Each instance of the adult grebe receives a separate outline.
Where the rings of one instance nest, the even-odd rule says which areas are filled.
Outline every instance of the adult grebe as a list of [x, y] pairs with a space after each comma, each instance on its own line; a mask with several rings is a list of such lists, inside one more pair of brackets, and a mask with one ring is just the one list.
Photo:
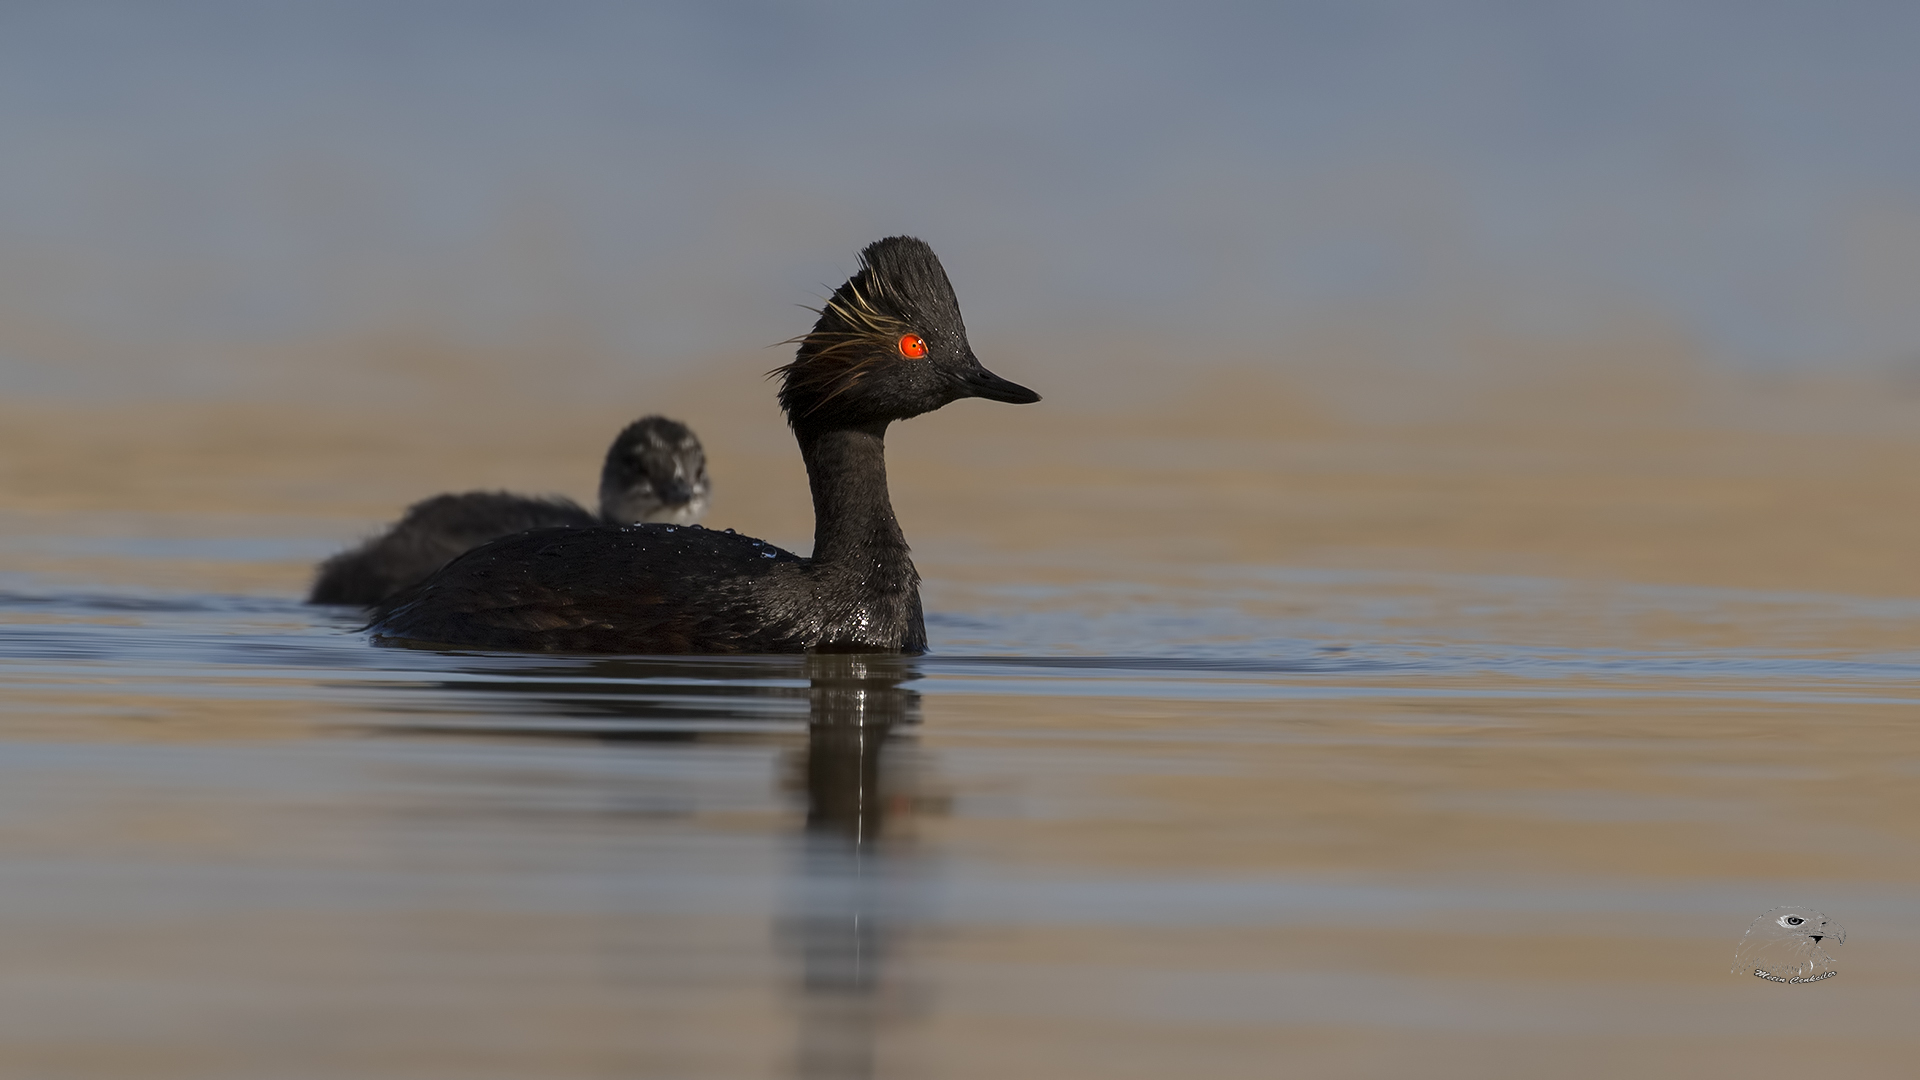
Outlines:
[[746, 536], [667, 524], [534, 530], [478, 547], [381, 607], [369, 628], [381, 638], [516, 650], [645, 653], [849, 651], [920, 652], [927, 646], [916, 571], [889, 501], [883, 436], [890, 422], [916, 416], [968, 396], [1019, 404], [1040, 400], [1034, 392], [987, 372], [973, 355], [949, 280], [932, 250], [918, 239], [892, 236], [864, 249], [859, 271], [832, 294], [811, 332], [798, 339], [797, 359], [774, 373], [783, 377], [779, 397], [807, 467], [816, 515], [814, 553], [807, 559]]
[[707, 508], [711, 493], [702, 446], [689, 428], [678, 422], [658, 415], [641, 418], [623, 430], [607, 451], [599, 489], [600, 516], [596, 517], [572, 501], [558, 497], [534, 498], [499, 492], [444, 494], [413, 504], [393, 527], [355, 548], [329, 558], [319, 567], [308, 603], [373, 606], [420, 581], [462, 553], [495, 539], [537, 527], [576, 527], [646, 521], [686, 524], [697, 521]]

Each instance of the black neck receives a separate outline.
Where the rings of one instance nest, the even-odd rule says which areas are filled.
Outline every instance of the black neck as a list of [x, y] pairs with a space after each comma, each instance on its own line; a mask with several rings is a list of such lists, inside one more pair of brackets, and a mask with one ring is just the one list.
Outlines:
[[864, 572], [881, 568], [886, 564], [906, 561], [908, 548], [890, 503], [884, 456], [885, 420], [862, 427], [840, 427], [819, 431], [799, 430], [795, 431], [808, 472], [814, 503], [816, 530], [812, 558], [816, 563], [857, 567]]

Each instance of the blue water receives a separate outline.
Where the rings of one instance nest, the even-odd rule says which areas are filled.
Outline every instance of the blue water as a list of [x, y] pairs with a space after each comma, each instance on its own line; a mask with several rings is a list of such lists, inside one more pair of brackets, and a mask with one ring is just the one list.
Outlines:
[[[29, 1075], [681, 1076], [1260, 1075], [1273, 1053], [1344, 1067], [1389, 1044], [1424, 1060], [1463, 1039], [1490, 1040], [1518, 1076], [1625, 1025], [1758, 1072], [1795, 1065], [1767, 1041], [1789, 1021], [1876, 1046], [1898, 1038], [1920, 997], [1903, 967], [1920, 949], [1913, 812], [1920, 650], [1920, 602], [1509, 578], [1225, 568], [1165, 581], [929, 588], [932, 653], [922, 657], [562, 657], [432, 651], [370, 643], [353, 616], [279, 596], [194, 594], [10, 574], [0, 588], [0, 938], [17, 943], [0, 983], [0, 1048]], [[1850, 927], [1842, 977], [1758, 1000], [1725, 970], [1739, 933], [1758, 910], [1804, 897]], [[1602, 1056], [1558, 1075], [1606, 1075]], [[1387, 1054], [1369, 1074], [1395, 1075], [1407, 1060]], [[179, 543], [147, 558], [207, 557]]]
[[[1151, 589], [1137, 585], [973, 590], [967, 599], [985, 611], [929, 613], [930, 654], [904, 661], [902, 680], [922, 692], [946, 694], [1084, 694], [1205, 700], [1371, 696], [1593, 698], [1624, 694], [1762, 701], [1920, 704], [1920, 649], [1888, 650], [1833, 643], [1836, 627], [1858, 638], [1920, 639], [1920, 601], [1697, 588], [1611, 586], [1596, 604], [1593, 587], [1530, 579], [1236, 571], [1224, 586]], [[288, 693], [301, 701], [374, 703], [368, 695], [393, 690], [409, 712], [482, 708], [490, 693], [581, 694], [634, 724], [681, 724], [691, 717], [803, 721], [806, 673], [799, 657], [609, 659], [442, 652], [380, 646], [361, 633], [355, 611], [311, 607], [289, 597], [86, 591], [41, 585], [0, 575], [0, 657], [14, 686], [44, 677], [51, 686], [98, 671], [195, 696], [220, 685], [229, 693], [273, 694], [289, 680], [308, 680]], [[1739, 628], [1753, 638], [1747, 619], [1764, 624], [1765, 645], [1707, 647], [1682, 635]], [[1533, 620], [1550, 619], [1579, 604], [1573, 645], [1544, 640]], [[1276, 615], [1255, 610], [1272, 596], [1313, 599], [1311, 615]], [[1648, 641], [1638, 625], [1656, 617], [1683, 628], [1673, 639]], [[1486, 640], [1518, 630], [1526, 640]]]

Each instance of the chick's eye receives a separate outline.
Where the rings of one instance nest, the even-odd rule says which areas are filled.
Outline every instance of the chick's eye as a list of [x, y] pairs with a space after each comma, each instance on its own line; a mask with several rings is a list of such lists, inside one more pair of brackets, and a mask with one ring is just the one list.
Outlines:
[[923, 338], [916, 334], [909, 333], [902, 336], [897, 343], [900, 354], [908, 358], [924, 358], [929, 350]]
[[1789, 925], [1793, 925], [1797, 926], [1802, 924], [1805, 920], [1799, 917], [1790, 917], [1786, 920]]

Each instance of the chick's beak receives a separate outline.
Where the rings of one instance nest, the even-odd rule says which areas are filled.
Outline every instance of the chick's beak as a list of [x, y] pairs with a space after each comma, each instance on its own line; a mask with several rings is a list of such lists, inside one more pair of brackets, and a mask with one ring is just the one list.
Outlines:
[[968, 371], [959, 377], [958, 381], [964, 395], [1015, 404], [1033, 403], [1041, 400], [1040, 395], [1025, 387], [995, 375], [980, 365], [975, 360]]

